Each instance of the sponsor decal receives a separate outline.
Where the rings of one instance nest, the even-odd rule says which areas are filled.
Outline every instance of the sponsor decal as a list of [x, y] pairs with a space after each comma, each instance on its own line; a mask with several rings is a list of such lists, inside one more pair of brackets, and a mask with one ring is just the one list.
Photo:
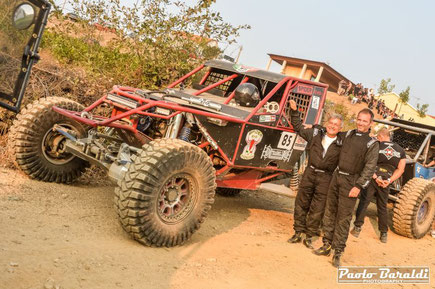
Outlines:
[[279, 103], [274, 101], [270, 102], [267, 102], [265, 106], [267, 114], [268, 113], [272, 113], [274, 114], [278, 112], [280, 108]]
[[258, 70], [258, 69], [246, 66], [239, 64], [235, 64], [234, 66], [233, 64], [233, 69], [237, 71], [237, 72], [244, 73], [250, 71], [254, 71]]
[[400, 153], [393, 149], [392, 144], [390, 144], [389, 146], [384, 149], [378, 151], [382, 154], [389, 160], [394, 157], [399, 158], [400, 158]]
[[278, 143], [277, 148], [288, 150], [291, 150], [296, 138], [296, 134], [294, 133], [286, 132], [282, 132], [281, 135], [280, 139]]
[[278, 160], [287, 162], [290, 160], [291, 152], [290, 150], [276, 149], [272, 148], [271, 145], [266, 145], [263, 150], [261, 155], [261, 159], [265, 159]]
[[313, 95], [322, 96], [324, 92], [324, 88], [319, 87], [315, 86], [314, 88]]
[[253, 159], [255, 155], [256, 147], [261, 141], [263, 137], [263, 133], [256, 129], [248, 132], [245, 139], [247, 144], [243, 149], [242, 153], [240, 157], [245, 160], [249, 160]]
[[260, 115], [259, 120], [259, 122], [272, 122], [276, 121], [276, 115]]
[[313, 96], [312, 99], [312, 103], [311, 107], [314, 109], [318, 109], [319, 107], [320, 101], [320, 97], [316, 96]]
[[301, 137], [298, 135], [296, 139], [294, 144], [293, 149], [296, 150], [304, 151], [305, 150], [307, 145], [307, 141], [306, 141]]
[[430, 269], [426, 266], [411, 266], [407, 267], [401, 266], [394, 267], [384, 266], [374, 267], [370, 266], [366, 267], [360, 266], [355, 267], [349, 266], [344, 267], [339, 267], [337, 271], [337, 283], [370, 284], [389, 284], [393, 283], [412, 284], [430, 284]]
[[295, 93], [305, 94], [308, 95], [312, 95], [313, 91], [313, 86], [301, 84], [298, 84], [294, 90]]

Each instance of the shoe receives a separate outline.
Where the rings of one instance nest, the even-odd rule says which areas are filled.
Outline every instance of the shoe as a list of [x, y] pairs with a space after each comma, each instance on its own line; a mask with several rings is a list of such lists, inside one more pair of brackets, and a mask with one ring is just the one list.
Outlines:
[[312, 237], [306, 237], [303, 241], [303, 243], [306, 247], [310, 249], [314, 249], [312, 245]]
[[298, 232], [297, 232], [286, 242], [293, 243], [297, 243], [301, 242], [302, 238], [302, 233]]
[[337, 268], [341, 266], [341, 261], [340, 259], [342, 255], [342, 251], [340, 250], [335, 250], [332, 260], [332, 265]]
[[380, 237], [380, 241], [383, 243], [387, 243], [387, 232], [381, 232]]
[[329, 256], [331, 252], [331, 244], [327, 243], [323, 243], [325, 244], [321, 247], [313, 251], [314, 254], [318, 255]]
[[352, 229], [350, 233], [355, 237], [358, 238], [360, 234], [362, 228], [359, 226], [354, 226], [354, 228]]

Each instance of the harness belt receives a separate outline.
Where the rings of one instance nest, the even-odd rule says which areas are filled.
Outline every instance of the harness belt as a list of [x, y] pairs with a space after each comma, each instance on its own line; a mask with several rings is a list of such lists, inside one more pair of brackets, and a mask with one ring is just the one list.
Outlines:
[[355, 175], [341, 170], [340, 169], [340, 168], [338, 168], [338, 172], [339, 174], [348, 176]]
[[310, 168], [314, 170], [315, 172], [326, 173], [327, 173], [327, 171], [319, 169], [318, 169], [315, 167], [311, 165], [310, 164]]

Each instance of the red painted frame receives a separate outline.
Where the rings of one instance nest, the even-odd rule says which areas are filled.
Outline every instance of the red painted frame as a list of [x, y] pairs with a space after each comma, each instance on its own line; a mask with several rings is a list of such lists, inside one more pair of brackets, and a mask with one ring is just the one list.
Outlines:
[[[250, 113], [246, 118], [242, 120], [234, 117], [213, 113], [183, 106], [179, 104], [165, 101], [166, 100], [155, 100], [144, 98], [135, 92], [139, 90], [131, 87], [114, 86], [110, 93], [125, 97], [139, 102], [139, 107], [132, 109], [106, 99], [108, 95], [104, 95], [83, 111], [90, 112], [104, 103], [108, 103], [114, 107], [110, 118], [100, 116], [96, 116], [91, 119], [82, 117], [80, 112], [69, 111], [58, 107], [53, 107], [53, 110], [65, 116], [93, 127], [104, 126], [117, 128], [126, 130], [131, 132], [140, 140], [137, 128], [137, 120], [130, 117], [136, 114], [150, 116], [156, 118], [169, 119], [182, 112], [186, 112], [207, 117], [211, 117], [224, 120], [230, 122], [242, 124], [235, 151], [232, 157], [227, 156], [219, 146], [218, 151], [227, 164], [216, 173], [218, 186], [225, 187], [232, 187], [248, 189], [257, 189], [261, 183], [289, 171], [270, 167], [262, 168], [247, 166], [242, 166], [234, 164], [246, 125], [251, 124], [256, 126], [265, 127], [276, 130], [294, 132], [293, 127], [285, 127], [279, 126], [285, 102], [289, 96], [289, 92], [300, 82], [311, 84], [320, 85], [310, 81], [302, 80], [287, 76], [277, 83], [274, 88], [270, 91]], [[266, 125], [252, 122], [251, 120], [257, 113], [283, 85], [286, 85], [283, 97], [280, 102], [280, 109], [278, 113], [278, 120], [274, 126]], [[239, 76], [240, 75], [235, 73], [194, 93], [197, 96]], [[186, 79], [203, 69], [206, 65], [201, 65], [168, 86], [168, 88], [172, 88], [179, 84]], [[149, 108], [158, 107], [168, 109], [173, 112], [168, 115], [164, 115], [148, 112]], [[239, 174], [227, 174], [232, 168], [245, 169], [245, 171]], [[276, 173], [266, 177], [260, 178], [263, 173], [276, 171]], [[228, 104], [230, 100], [234, 97], [234, 91], [228, 97], [224, 103]], [[198, 146], [203, 149], [210, 144], [207, 141]], [[201, 80], [203, 84], [210, 73], [210, 69]], [[325, 92], [321, 102], [321, 107], [323, 106], [326, 96], [326, 86]], [[248, 81], [249, 77], [245, 76], [242, 81], [243, 84]], [[317, 121], [320, 115], [320, 109], [315, 119]], [[121, 121], [128, 118], [128, 122]]]

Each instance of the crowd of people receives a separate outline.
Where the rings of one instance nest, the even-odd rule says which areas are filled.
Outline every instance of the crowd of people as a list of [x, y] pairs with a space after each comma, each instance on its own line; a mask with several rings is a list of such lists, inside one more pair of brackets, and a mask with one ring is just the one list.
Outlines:
[[350, 81], [346, 82], [344, 79], [339, 82], [339, 86], [336, 94], [351, 97], [351, 100], [352, 104], [365, 102], [367, 105], [372, 104], [373, 106], [375, 100], [374, 97], [374, 89], [372, 88], [367, 88], [362, 85], [362, 83], [358, 83], [354, 87]]
[[[373, 110], [376, 109], [377, 113], [382, 116], [383, 119], [399, 118], [403, 119], [403, 115], [399, 115], [385, 105], [385, 101], [380, 99], [379, 100], [375, 98], [374, 88], [368, 88], [364, 87], [361, 83], [354, 85], [349, 81], [341, 80], [338, 87], [337, 94], [343, 96], [349, 97], [351, 101], [351, 104], [362, 103], [366, 103], [369, 109]], [[412, 121], [415, 119], [410, 119], [408, 120]]]
[[375, 107], [378, 114], [382, 116], [383, 119], [390, 118], [399, 118], [399, 116], [393, 111], [386, 106], [384, 100], [377, 100], [373, 99], [369, 104], [369, 108], [372, 109]]

